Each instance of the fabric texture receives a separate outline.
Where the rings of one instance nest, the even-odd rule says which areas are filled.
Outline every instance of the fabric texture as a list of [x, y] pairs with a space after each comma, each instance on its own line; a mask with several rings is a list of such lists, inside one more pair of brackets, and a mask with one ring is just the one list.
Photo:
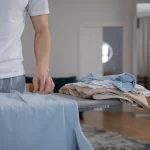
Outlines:
[[[89, 84], [87, 84], [83, 82], [70, 83], [65, 85], [65, 86], [69, 86], [74, 85], [84, 88], [89, 87], [87, 88], [96, 89], [104, 88], [111, 89], [115, 89], [118, 87], [115, 87], [111, 81], [107, 80], [101, 81], [94, 80]], [[147, 97], [149, 97], [150, 95], [150, 91], [143, 87], [143, 86], [136, 84], [135, 89], [134, 88], [131, 92], [133, 93], [142, 94]]]
[[127, 92], [129, 93], [122, 92], [117, 89], [108, 89], [104, 88], [94, 89], [87, 87], [83, 87], [83, 88], [76, 85], [68, 85], [70, 86], [65, 86], [61, 88], [59, 92], [62, 94], [65, 94], [80, 97], [90, 99], [102, 100], [103, 99], [113, 99], [111, 100], [118, 98], [120, 101], [129, 105], [136, 106], [136, 107], [142, 109], [140, 108], [145, 108], [150, 110], [150, 106], [148, 104], [147, 100], [144, 95], [135, 93]]
[[[120, 90], [110, 89], [105, 89], [107, 90], [106, 95], [107, 93], [114, 94], [119, 98], [121, 102], [125, 102], [126, 103], [127, 101], [127, 104], [131, 104], [132, 106], [136, 106], [137, 108], [141, 108], [142, 110], [142, 108], [150, 110], [150, 106], [148, 104], [147, 100], [144, 95], [140, 94], [135, 94], [128, 92], [130, 93], [125, 93], [118, 91]], [[101, 94], [96, 94], [98, 95], [94, 95], [93, 98], [96, 99], [100, 99], [100, 97], [102, 98], [104, 97], [101, 97]], [[125, 98], [120, 98], [123, 97]]]
[[30, 16], [35, 16], [43, 14], [48, 14], [49, 13], [49, 9], [48, 5], [49, 7], [48, 0], [29, 0], [29, 2], [27, 6], [27, 10]]
[[[87, 87], [93, 89], [98, 89], [102, 88], [111, 89], [117, 89], [117, 87], [115, 87], [111, 81], [107, 80], [101, 81], [94, 80], [89, 84], [87, 84], [83, 82], [70, 83], [65, 85], [66, 86], [76, 85], [77, 86], [82, 88], [86, 88]], [[143, 87], [143, 86], [136, 84], [135, 89], [134, 89], [130, 92], [138, 94], [142, 94], [147, 97], [149, 97], [150, 95], [150, 91]]]
[[102, 81], [107, 80], [111, 81], [113, 85], [123, 92], [128, 92], [132, 91], [135, 87], [136, 83], [136, 81], [135, 77], [127, 73], [125, 73], [117, 75], [105, 76], [101, 76], [97, 74], [93, 73], [90, 73], [90, 74], [86, 76], [79, 80], [79, 82], [83, 82], [87, 84], [90, 84], [93, 80], [98, 81]]
[[21, 94], [17, 92], [12, 93], [8, 93], [0, 94], [0, 133], [1, 131], [0, 138], [0, 150], [34, 150], [32, 149], [40, 150], [46, 150], [50, 149], [57, 150], [92, 150], [92, 148], [83, 134], [81, 130], [78, 115], [78, 109], [77, 105], [74, 101], [65, 99], [55, 95], [42, 95], [29, 93], [25, 93]]
[[108, 80], [100, 81], [94, 80], [92, 81], [88, 84], [87, 84], [83, 82], [79, 82], [66, 84], [66, 86], [71, 85], [76, 85], [80, 87], [88, 87], [93, 89], [102, 88], [116, 88], [112, 83], [112, 82]]
[[10, 93], [12, 91], [17, 91], [22, 93], [25, 92], [26, 88], [25, 77], [23, 74], [23, 76], [13, 77], [12, 78], [0, 79], [0, 93]]
[[70, 85], [62, 87], [59, 91], [61, 94], [65, 94], [79, 97], [86, 98], [92, 98], [93, 96], [94, 95], [99, 93], [103, 93], [107, 91], [105, 88], [94, 89], [87, 87], [83, 87], [83, 88], [76, 85]]
[[89, 143], [83, 134], [81, 130], [78, 115], [78, 109], [77, 105], [74, 101], [70, 100], [54, 95], [42, 95], [30, 93], [23, 93], [21, 94], [17, 92], [11, 93], [1, 93], [0, 96], [0, 149], [3, 150], [63, 150], [93, 150], [92, 146]]
[[[70, 83], [65, 85], [66, 86], [76, 85], [77, 86], [82, 88], [86, 88], [87, 87], [93, 89], [107, 88], [108, 89], [117, 89], [117, 87], [113, 85], [113, 83], [111, 81], [107, 80], [102, 81], [94, 80], [92, 81], [90, 82], [92, 83], [87, 84], [83, 82]], [[131, 92], [133, 93], [142, 94], [147, 97], [149, 97], [150, 95], [150, 91], [143, 87], [143, 86], [136, 84], [135, 89], [134, 88]]]
[[25, 73], [23, 65], [22, 46], [21, 42], [21, 38], [25, 25], [26, 18], [27, 14], [29, 11], [29, 15], [33, 16], [45, 14], [48, 14], [49, 12], [48, 0], [1, 0], [0, 3], [0, 50], [0, 54], [1, 58], [0, 59], [0, 79], [14, 77], [22, 75], [26, 74]]
[[135, 88], [135, 89], [132, 90], [132, 93], [137, 93], [142, 94], [147, 97], [150, 97], [150, 91], [146, 89], [146, 88], [142, 86], [137, 84]]

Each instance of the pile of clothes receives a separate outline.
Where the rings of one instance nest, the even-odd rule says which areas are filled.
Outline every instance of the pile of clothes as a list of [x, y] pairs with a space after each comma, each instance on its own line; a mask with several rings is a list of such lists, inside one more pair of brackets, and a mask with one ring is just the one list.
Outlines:
[[150, 91], [149, 91], [142, 86], [136, 84], [136, 80], [135, 77], [128, 73], [125, 73], [117, 75], [105, 76], [101, 76], [97, 74], [93, 73], [90, 73], [90, 74], [86, 76], [81, 79], [76, 83], [67, 84], [60, 89], [59, 91], [61, 94], [65, 94], [75, 96], [81, 97], [82, 98], [99, 100], [110, 99], [118, 99], [123, 103], [134, 106], [141, 109], [146, 109], [150, 110], [150, 107], [147, 101], [146, 97], [149, 97], [150, 95]]

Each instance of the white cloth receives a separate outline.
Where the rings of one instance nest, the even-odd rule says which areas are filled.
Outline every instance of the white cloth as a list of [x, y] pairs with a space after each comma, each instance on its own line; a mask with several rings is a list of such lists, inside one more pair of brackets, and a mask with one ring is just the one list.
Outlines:
[[102, 88], [117, 88], [111, 83], [112, 82], [108, 80], [100, 81], [94, 80], [89, 84], [87, 84], [83, 82], [79, 82], [68, 84], [67, 84], [64, 86], [71, 85], [76, 85], [80, 87], [88, 87], [93, 89]]
[[134, 93], [138, 93], [142, 94], [147, 97], [150, 97], [150, 91], [145, 88], [142, 86], [137, 84], [135, 88], [132, 92]]
[[[83, 82], [79, 82], [67, 84], [65, 86], [71, 85], [75, 85], [81, 87], [88, 87], [94, 89], [103, 88], [112, 89], [116, 89], [116, 87], [111, 83], [112, 82], [108, 80], [100, 81], [94, 80], [89, 84], [87, 84]], [[136, 84], [136, 86], [134, 90], [132, 90], [132, 93], [135, 93], [142, 94], [147, 97], [149, 97], [150, 95], [150, 91], [143, 87], [143, 86]]]
[[0, 0], [0, 79], [4, 78], [8, 78], [17, 76], [25, 74], [24, 73], [24, 68], [22, 63], [23, 61], [22, 50], [21, 39], [20, 39], [24, 29], [27, 12], [28, 12], [30, 16], [42, 15], [43, 14], [48, 14], [49, 12], [48, 0]]

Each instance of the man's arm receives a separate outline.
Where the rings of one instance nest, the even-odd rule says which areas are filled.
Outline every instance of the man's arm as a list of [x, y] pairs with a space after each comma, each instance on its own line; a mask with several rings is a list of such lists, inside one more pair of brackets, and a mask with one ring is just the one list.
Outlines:
[[34, 88], [34, 92], [37, 92], [40, 85], [40, 93], [47, 94], [53, 91], [54, 87], [54, 84], [51, 78], [50, 76], [49, 78], [49, 64], [50, 56], [51, 42], [51, 38], [49, 29], [48, 24], [48, 15], [40, 15], [38, 16], [32, 16], [31, 18], [33, 26], [35, 30], [35, 36], [34, 49], [36, 60], [36, 69], [33, 80]]

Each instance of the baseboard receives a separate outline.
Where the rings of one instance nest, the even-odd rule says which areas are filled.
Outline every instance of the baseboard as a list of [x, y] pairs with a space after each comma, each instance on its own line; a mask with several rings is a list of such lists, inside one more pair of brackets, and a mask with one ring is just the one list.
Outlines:
[[150, 114], [135, 114], [135, 116], [141, 118], [139, 117], [145, 118], [143, 117], [148, 118], [150, 117]]

